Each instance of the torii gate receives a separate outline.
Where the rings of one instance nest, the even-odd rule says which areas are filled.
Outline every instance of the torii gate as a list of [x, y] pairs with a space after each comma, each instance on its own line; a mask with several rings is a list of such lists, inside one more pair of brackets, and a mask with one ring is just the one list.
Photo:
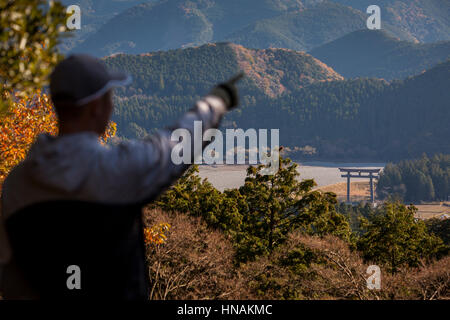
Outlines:
[[[347, 202], [350, 202], [350, 178], [369, 178], [370, 180], [370, 190], [371, 202], [374, 203], [374, 196], [373, 179], [378, 179], [379, 177], [378, 173], [382, 169], [362, 169], [354, 168], [356, 169], [348, 168], [350, 169], [344, 168], [339, 168], [340, 172], [344, 172], [347, 173], [340, 176], [342, 177], [346, 177], [347, 179]], [[363, 173], [367, 173], [367, 175], [363, 175]], [[351, 173], [356, 173], [354, 174]]]

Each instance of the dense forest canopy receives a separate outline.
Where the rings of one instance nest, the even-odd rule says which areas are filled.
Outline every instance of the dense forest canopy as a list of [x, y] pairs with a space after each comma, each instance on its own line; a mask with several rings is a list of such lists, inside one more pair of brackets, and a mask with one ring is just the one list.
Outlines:
[[429, 159], [425, 154], [422, 158], [414, 160], [406, 160], [402, 161], [397, 164], [388, 164], [380, 175], [377, 191], [380, 198], [385, 198], [389, 196], [397, 197], [405, 201], [411, 201], [415, 202], [419, 201], [448, 200], [450, 196], [450, 155], [437, 154]]
[[129, 138], [141, 136], [168, 125], [192, 105], [197, 98], [207, 93], [213, 85], [226, 79], [242, 69], [249, 75], [240, 83], [242, 107], [226, 116], [222, 128], [235, 127], [244, 128], [280, 128], [281, 144], [290, 147], [313, 146], [317, 151], [314, 157], [342, 159], [369, 159], [392, 160], [417, 157], [424, 153], [450, 153], [449, 128], [450, 115], [448, 111], [450, 72], [450, 60], [435, 67], [417, 76], [391, 82], [378, 79], [364, 79], [345, 80], [332, 69], [307, 54], [284, 49], [250, 50], [243, 47], [223, 43], [192, 48], [151, 53], [142, 55], [118, 55], [106, 58], [105, 62], [110, 68], [126, 70], [134, 77], [132, 86], [117, 90], [116, 109], [113, 119], [118, 123], [119, 135]]

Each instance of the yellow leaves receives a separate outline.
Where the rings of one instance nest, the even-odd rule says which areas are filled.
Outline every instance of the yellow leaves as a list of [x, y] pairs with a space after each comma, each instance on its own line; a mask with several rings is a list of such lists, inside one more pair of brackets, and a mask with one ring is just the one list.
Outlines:
[[[49, 99], [47, 95], [38, 90], [33, 96], [18, 94], [11, 98], [13, 102], [6, 115], [0, 116], [0, 182], [5, 178], [12, 168], [25, 159], [27, 153], [31, 145], [39, 134], [44, 133], [57, 136], [58, 132], [57, 118]], [[117, 128], [115, 123], [111, 122], [106, 131], [100, 140], [103, 144], [110, 138], [115, 135]]]
[[102, 143], [106, 143], [110, 138], [114, 137], [117, 131], [117, 125], [115, 122], [111, 121], [110, 122], [105, 132], [100, 139]]
[[16, 95], [13, 100], [12, 106], [6, 115], [1, 118], [0, 127], [0, 180], [4, 179], [12, 168], [24, 159], [29, 148], [38, 134], [42, 133], [46, 133], [54, 135], [57, 134], [57, 120], [47, 97], [39, 91], [32, 97]]
[[63, 5], [58, 1], [52, 6], [48, 6], [48, 0], [35, 0], [33, 1], [0, 1], [0, 48], [0, 77], [2, 81], [0, 93], [15, 91], [21, 91], [17, 94], [33, 94], [34, 90], [45, 85], [52, 67], [62, 57], [58, 52], [57, 45], [63, 35], [58, 29], [64, 28], [67, 16]]
[[144, 228], [144, 239], [146, 244], [149, 245], [154, 244], [158, 245], [163, 244], [166, 242], [167, 238], [166, 234], [170, 229], [171, 225], [167, 223], [161, 223], [148, 228]]

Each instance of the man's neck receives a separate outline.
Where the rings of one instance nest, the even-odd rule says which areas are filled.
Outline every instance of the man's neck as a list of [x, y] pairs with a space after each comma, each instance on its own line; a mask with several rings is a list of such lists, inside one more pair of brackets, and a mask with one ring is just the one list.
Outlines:
[[81, 133], [93, 133], [97, 135], [99, 134], [93, 129], [91, 128], [84, 128], [77, 126], [60, 126], [58, 135], [60, 136], [72, 134]]

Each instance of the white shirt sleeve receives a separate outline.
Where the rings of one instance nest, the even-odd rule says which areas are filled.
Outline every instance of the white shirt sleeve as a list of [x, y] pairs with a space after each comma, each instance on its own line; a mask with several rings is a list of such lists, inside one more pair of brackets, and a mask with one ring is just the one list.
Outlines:
[[[202, 135], [206, 130], [218, 127], [221, 119], [226, 110], [225, 102], [221, 98], [214, 96], [208, 96], [196, 102], [194, 107], [189, 111], [173, 126], [167, 129], [161, 130], [157, 133], [145, 139], [128, 141], [113, 147], [110, 151], [106, 152], [98, 168], [92, 171], [109, 180], [114, 180], [103, 184], [99, 181], [103, 188], [109, 188], [102, 191], [110, 195], [119, 195], [124, 202], [138, 202], [151, 200], [162, 192], [184, 173], [207, 144], [203, 142], [199, 150], [194, 150], [194, 121], [201, 121]], [[187, 163], [175, 164], [171, 157], [173, 149], [180, 142], [171, 140], [172, 131], [176, 129], [185, 129], [190, 133], [191, 161]]]

